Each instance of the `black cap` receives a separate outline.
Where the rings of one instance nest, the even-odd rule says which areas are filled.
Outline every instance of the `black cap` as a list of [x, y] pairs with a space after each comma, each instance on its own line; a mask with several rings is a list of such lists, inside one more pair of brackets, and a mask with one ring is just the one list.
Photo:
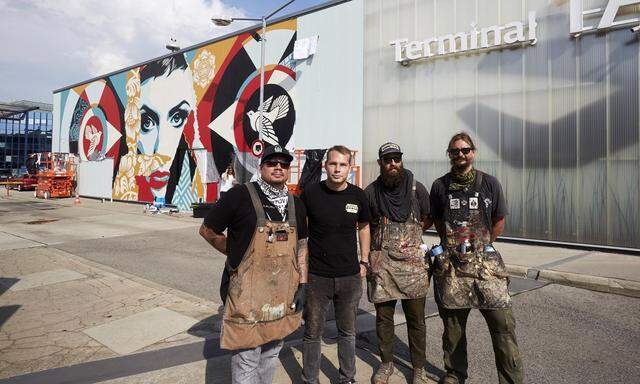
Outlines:
[[394, 154], [398, 154], [402, 155], [403, 154], [401, 150], [399, 145], [396, 144], [391, 142], [388, 142], [384, 144], [379, 148], [379, 159], [382, 159], [382, 157], [387, 155]]
[[261, 164], [265, 162], [268, 158], [276, 156], [281, 156], [287, 159], [289, 163], [293, 160], [293, 157], [287, 149], [279, 145], [272, 145], [265, 148], [261, 158]]

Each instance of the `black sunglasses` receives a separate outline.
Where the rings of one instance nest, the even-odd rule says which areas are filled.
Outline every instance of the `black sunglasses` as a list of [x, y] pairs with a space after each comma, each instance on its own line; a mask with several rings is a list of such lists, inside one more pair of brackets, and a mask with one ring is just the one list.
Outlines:
[[390, 156], [388, 157], [383, 157], [382, 160], [385, 164], [390, 164], [393, 162], [397, 163], [401, 163], [402, 161], [402, 157], [400, 156]]
[[272, 160], [268, 160], [263, 163], [263, 164], [268, 167], [271, 168], [275, 168], [278, 164], [280, 165], [282, 169], [289, 169], [290, 167], [290, 163], [284, 161]]
[[448, 155], [456, 155], [461, 152], [462, 154], [467, 155], [473, 150], [475, 149], [471, 147], [467, 147], [463, 148], [451, 148], [446, 151], [450, 154]]

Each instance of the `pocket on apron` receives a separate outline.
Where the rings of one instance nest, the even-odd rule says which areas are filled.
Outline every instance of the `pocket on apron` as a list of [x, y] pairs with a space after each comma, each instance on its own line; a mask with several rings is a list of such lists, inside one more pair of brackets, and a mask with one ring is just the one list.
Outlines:
[[450, 258], [450, 253], [447, 249], [444, 252], [434, 257], [432, 263], [432, 272], [434, 276], [439, 277], [446, 275], [449, 271], [451, 267]]
[[492, 276], [500, 278], [508, 277], [505, 265], [501, 256], [499, 252], [494, 248], [493, 251], [485, 251], [483, 255], [483, 268]]

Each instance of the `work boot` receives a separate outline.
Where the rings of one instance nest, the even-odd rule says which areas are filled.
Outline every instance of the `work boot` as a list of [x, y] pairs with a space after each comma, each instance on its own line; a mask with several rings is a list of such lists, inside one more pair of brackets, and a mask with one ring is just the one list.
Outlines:
[[412, 384], [427, 384], [431, 382], [427, 377], [424, 369], [422, 368], [418, 368], [413, 370], [413, 377]]
[[381, 363], [373, 377], [373, 384], [388, 384], [389, 379], [392, 374], [394, 370], [393, 361], [388, 363]]
[[464, 384], [462, 380], [461, 382], [456, 375], [452, 373], [448, 373], [440, 379], [438, 383], [439, 384]]

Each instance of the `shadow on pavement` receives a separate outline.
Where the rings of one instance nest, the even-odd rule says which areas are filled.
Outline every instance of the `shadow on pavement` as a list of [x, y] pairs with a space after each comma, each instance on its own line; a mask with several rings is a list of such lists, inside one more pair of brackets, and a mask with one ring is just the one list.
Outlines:
[[219, 357], [220, 347], [219, 335], [220, 329], [220, 324], [224, 307], [220, 306], [217, 314], [208, 317], [200, 321], [191, 327], [187, 332], [191, 335], [204, 338], [203, 349], [202, 353], [203, 357], [207, 361], [205, 371], [205, 384], [210, 384], [221, 377], [230, 377], [230, 364], [222, 364], [223, 369], [228, 370], [228, 372], [220, 372], [221, 364], [215, 364], [210, 360], [215, 357]]
[[[302, 368], [296, 359], [295, 359], [293, 351], [294, 347], [289, 348], [285, 346], [281, 351], [279, 357], [280, 363], [290, 379], [292, 384], [302, 384]], [[301, 346], [298, 346], [297, 350], [301, 350]]]
[[14, 313], [18, 311], [21, 306], [19, 305], [12, 305], [8, 306], [4, 306], [0, 307], [0, 329], [4, 324]]
[[0, 295], [4, 294], [4, 293], [20, 280], [21, 279], [14, 278], [10, 278], [0, 277]]

